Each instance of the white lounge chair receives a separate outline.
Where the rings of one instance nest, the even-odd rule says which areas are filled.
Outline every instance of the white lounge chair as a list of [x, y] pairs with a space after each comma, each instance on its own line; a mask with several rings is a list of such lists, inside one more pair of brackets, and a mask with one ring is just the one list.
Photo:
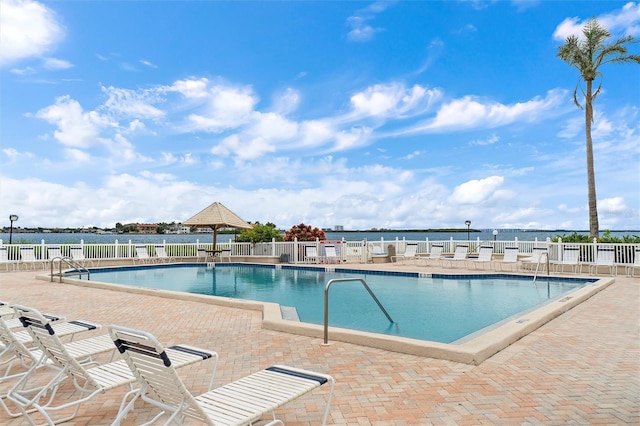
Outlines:
[[92, 267], [93, 266], [95, 265], [93, 260], [86, 257], [84, 253], [84, 249], [81, 247], [71, 247], [70, 250], [71, 257], [73, 261], [79, 264], [84, 267], [85, 267], [90, 263]]
[[[330, 381], [331, 387], [322, 423], [324, 425], [327, 419], [335, 382], [332, 376], [316, 372], [285, 366], [276, 365], [210, 391], [195, 397], [191, 394], [175, 370], [173, 357], [154, 336], [145, 332], [117, 326], [110, 326], [110, 334], [138, 381], [139, 390], [134, 396], [139, 396], [145, 401], [159, 408], [161, 412], [152, 420], [155, 421], [164, 415], [169, 416], [165, 424], [180, 423], [187, 417], [208, 425], [235, 425], [250, 424], [268, 413], [273, 413], [273, 420], [267, 424], [283, 423], [275, 419], [274, 410]], [[133, 400], [120, 413], [114, 424], [118, 424], [133, 407]]]
[[522, 269], [539, 269], [540, 266], [546, 267], [546, 264], [548, 260], [548, 249], [545, 247], [533, 247], [531, 256], [520, 259], [520, 264]]
[[635, 271], [636, 269], [640, 270], [640, 247], [636, 246], [634, 249], [634, 260], [632, 264], [626, 266], [625, 270], [627, 278], [628, 277], [634, 277], [635, 275]]
[[418, 256], [416, 259], [416, 264], [419, 264], [420, 262], [424, 262], [425, 266], [433, 262], [440, 261], [442, 257], [442, 253], [444, 248], [444, 244], [439, 244], [434, 243], [431, 246], [428, 256]]
[[[15, 333], [9, 323], [13, 320], [6, 321], [0, 317], [0, 342], [2, 346], [0, 353], [0, 364], [4, 370], [4, 375], [0, 376], [0, 384], [17, 380], [27, 374], [32, 367], [36, 370], [47, 365], [47, 357], [42, 350], [32, 348], [33, 339], [26, 329]], [[70, 342], [63, 345], [71, 356], [83, 363], [92, 363], [95, 355], [111, 351], [115, 349], [111, 340], [107, 334]], [[61, 338], [67, 336], [74, 337], [80, 333], [100, 328], [100, 326], [92, 323], [76, 321], [72, 322], [57, 321], [60, 318], [52, 318], [47, 315], [43, 315], [49, 322], [48, 324], [56, 335]], [[11, 417], [17, 417], [23, 412], [14, 412], [4, 403], [8, 393], [3, 391], [0, 395], [0, 404]]]
[[453, 257], [441, 257], [441, 263], [443, 267], [449, 266], [453, 266], [459, 264], [466, 264], [467, 257], [468, 253], [468, 244], [458, 244], [454, 252]]
[[135, 246], [134, 248], [135, 252], [134, 263], [151, 263], [154, 261], [153, 260], [149, 254], [146, 246]]
[[164, 245], [155, 245], [154, 247], [155, 253], [155, 257], [154, 259], [158, 262], [169, 262], [173, 259], [166, 253], [166, 249]]
[[9, 269], [10, 264], [15, 271], [17, 264], [15, 261], [9, 260], [8, 251], [9, 250], [5, 247], [0, 247], [0, 264], [1, 264], [5, 265], [5, 268], [8, 273]]
[[307, 263], [317, 263], [319, 260], [317, 249], [316, 245], [306, 245], [308, 246], [304, 246], [304, 262]]
[[578, 273], [578, 268], [582, 269], [579, 263], [580, 253], [580, 247], [571, 245], [572, 246], [564, 246], [562, 249], [562, 259], [558, 261], [551, 262], [551, 264], [555, 265], [555, 271], [558, 272], [560, 271], [564, 272], [564, 267], [569, 266], [574, 273]]
[[494, 263], [495, 269], [500, 271], [504, 270], [503, 267], [510, 267], [514, 271], [517, 269], [519, 262], [518, 256], [519, 252], [519, 247], [505, 247], [504, 252], [503, 259]]
[[326, 245], [324, 246], [325, 254], [324, 259], [328, 264], [335, 263], [340, 263], [340, 258], [337, 253], [336, 248], [334, 245]]
[[397, 263], [401, 261], [404, 264], [405, 261], [412, 260], [415, 262], [417, 253], [418, 245], [417, 243], [406, 243], [405, 250], [403, 254], [394, 256], [391, 256], [391, 263], [395, 262]]
[[[130, 391], [125, 394], [120, 407], [121, 410], [138, 397], [139, 393], [133, 386], [137, 381], [124, 359], [90, 367], [79, 362], [62, 342], [45, 318], [34, 310], [20, 306], [15, 306], [17, 313], [26, 325], [38, 348], [46, 357], [46, 367], [57, 373], [44, 385], [36, 373], [41, 366], [37, 364], [33, 365], [8, 392], [7, 399], [15, 403], [30, 423], [35, 424], [29, 414], [36, 410], [49, 425], [69, 421], [77, 415], [81, 404], [106, 391], [120, 386], [129, 385]], [[218, 359], [217, 353], [185, 345], [167, 347], [161, 357], [170, 357], [176, 367], [183, 366], [210, 358]], [[68, 383], [72, 383], [77, 392], [77, 398], [59, 401], [55, 398], [58, 388]], [[117, 348], [109, 334], [105, 335], [113, 349]], [[53, 420], [52, 416], [61, 411], [64, 412]]]
[[20, 263], [25, 265], [25, 269], [31, 269], [35, 270], [37, 264], [42, 265], [43, 269], [46, 267], [45, 263], [42, 259], [38, 259], [35, 254], [35, 250], [34, 247], [19, 247], [20, 259]]
[[478, 252], [478, 257], [475, 259], [468, 259], [467, 266], [473, 269], [477, 266], [484, 268], [484, 265], [488, 265], [488, 270], [491, 265], [493, 254], [493, 246], [489, 245], [481, 245]]
[[617, 266], [615, 263], [615, 248], [612, 246], [598, 246], [596, 252], [596, 258], [594, 263], [589, 265], [589, 273], [592, 274], [598, 275], [599, 269], [602, 268], [608, 268], [611, 276], [617, 275]]

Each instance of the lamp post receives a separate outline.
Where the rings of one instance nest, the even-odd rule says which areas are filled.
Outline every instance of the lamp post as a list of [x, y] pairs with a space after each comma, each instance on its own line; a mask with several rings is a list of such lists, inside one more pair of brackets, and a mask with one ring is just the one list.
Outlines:
[[496, 229], [494, 229], [492, 233], [493, 234], [493, 238], [494, 242], [496, 241], [498, 233], [498, 230]]
[[12, 214], [9, 216], [10, 222], [10, 237], [9, 244], [12, 244], [12, 236], [13, 226], [13, 222], [18, 220], [18, 215]]
[[467, 241], [470, 241], [470, 229], [471, 221], [466, 219], [465, 224], [467, 227]]

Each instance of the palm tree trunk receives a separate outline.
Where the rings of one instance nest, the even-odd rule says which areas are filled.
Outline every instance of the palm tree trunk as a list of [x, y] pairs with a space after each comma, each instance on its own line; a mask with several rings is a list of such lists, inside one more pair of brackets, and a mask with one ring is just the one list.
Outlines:
[[591, 127], [593, 121], [592, 90], [592, 79], [586, 81], [585, 117], [586, 151], [587, 169], [588, 191], [589, 222], [590, 230], [590, 237], [595, 238], [599, 236], [599, 229], [596, 192], [595, 177], [592, 142]]

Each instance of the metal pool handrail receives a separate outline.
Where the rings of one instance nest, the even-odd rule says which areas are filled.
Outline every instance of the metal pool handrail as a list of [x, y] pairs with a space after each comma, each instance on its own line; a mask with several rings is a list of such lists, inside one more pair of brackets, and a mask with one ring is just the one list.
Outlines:
[[365, 281], [364, 279], [360, 278], [338, 278], [336, 279], [332, 279], [328, 281], [325, 287], [324, 296], [324, 344], [328, 344], [328, 315], [329, 301], [328, 295], [330, 286], [335, 282], [360, 281], [372, 297], [391, 324], [394, 322], [386, 310]]
[[[87, 279], [90, 280], [90, 272], [88, 269], [72, 259], [72, 258], [65, 256], [56, 256], [50, 260], [50, 282], [54, 282], [54, 264], [57, 260], [59, 266], [59, 270], [58, 274], [60, 283], [62, 282], [63, 276], [72, 275], [79, 275], [81, 280], [83, 272], [87, 272]], [[68, 266], [75, 269], [75, 271], [63, 274], [62, 269], [62, 264], [64, 262]]]

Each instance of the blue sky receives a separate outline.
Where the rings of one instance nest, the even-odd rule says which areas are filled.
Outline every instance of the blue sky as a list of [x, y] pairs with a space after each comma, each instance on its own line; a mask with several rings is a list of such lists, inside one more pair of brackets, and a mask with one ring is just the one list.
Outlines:
[[[579, 34], [586, 20], [596, 16], [615, 38], [630, 34], [640, 39], [640, 3], [611, 1], [543, 1], [265, 2], [63, 1], [47, 2], [2, 0], [0, 64], [0, 217], [19, 214], [19, 226], [115, 226], [115, 222], [180, 222], [217, 200], [249, 221], [272, 222], [285, 229], [301, 222], [328, 229], [340, 224], [346, 229], [463, 227], [466, 219], [476, 228], [588, 229], [584, 112], [572, 103], [579, 72], [556, 57], [558, 47], [569, 34]], [[596, 101], [593, 131], [597, 194], [601, 229], [640, 229], [640, 68], [629, 64], [603, 66], [603, 90]]]

